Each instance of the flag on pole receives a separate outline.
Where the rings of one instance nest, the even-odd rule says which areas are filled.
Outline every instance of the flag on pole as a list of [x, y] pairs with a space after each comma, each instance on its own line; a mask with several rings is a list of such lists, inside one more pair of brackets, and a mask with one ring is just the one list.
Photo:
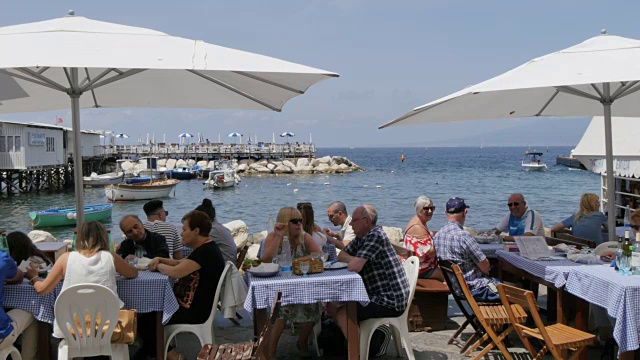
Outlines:
[[63, 119], [59, 117], [57, 117], [56, 120], [56, 124], [58, 124], [63, 123]]

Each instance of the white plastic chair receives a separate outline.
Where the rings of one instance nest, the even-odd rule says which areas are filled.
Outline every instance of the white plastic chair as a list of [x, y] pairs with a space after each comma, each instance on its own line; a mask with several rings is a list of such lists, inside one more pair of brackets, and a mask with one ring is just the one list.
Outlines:
[[[70, 359], [78, 357], [86, 357], [104, 355], [109, 356], [113, 359], [129, 359], [128, 346], [124, 344], [111, 344], [111, 338], [119, 317], [119, 299], [110, 289], [104, 286], [95, 284], [79, 284], [70, 287], [61, 292], [56, 301], [54, 309], [55, 320], [64, 335], [58, 347], [58, 359]], [[91, 331], [87, 331], [86, 314], [89, 314], [91, 321]], [[102, 330], [107, 320], [110, 324], [105, 331], [95, 331], [96, 328]], [[97, 314], [101, 315], [100, 323], [95, 322]], [[69, 326], [73, 329], [75, 336], [70, 333]], [[74, 319], [80, 319], [79, 326]]]
[[403, 314], [398, 317], [390, 318], [378, 318], [365, 320], [360, 323], [360, 359], [365, 360], [369, 358], [369, 345], [373, 332], [381, 325], [389, 325], [392, 331], [392, 335], [395, 341], [396, 349], [399, 356], [402, 356], [402, 346], [406, 349], [407, 355], [410, 360], [415, 360], [412, 347], [409, 340], [408, 321], [408, 312], [414, 296], [418, 276], [419, 266], [419, 258], [412, 256], [405, 261], [403, 266], [409, 282], [410, 290], [406, 309]]
[[216, 289], [211, 312], [207, 320], [201, 324], [173, 324], [164, 326], [164, 358], [166, 358], [167, 353], [170, 342], [178, 333], [185, 332], [193, 333], [200, 340], [200, 348], [206, 344], [215, 344], [215, 338], [213, 328], [213, 323], [217, 309], [217, 305], [219, 302], [220, 293], [226, 278], [227, 271], [232, 267], [236, 267], [234, 263], [227, 261]]
[[6, 360], [10, 355], [12, 360], [20, 360], [22, 359], [20, 353], [17, 348], [13, 347], [15, 346], [10, 346], [10, 347], [0, 350], [0, 359], [2, 360]]

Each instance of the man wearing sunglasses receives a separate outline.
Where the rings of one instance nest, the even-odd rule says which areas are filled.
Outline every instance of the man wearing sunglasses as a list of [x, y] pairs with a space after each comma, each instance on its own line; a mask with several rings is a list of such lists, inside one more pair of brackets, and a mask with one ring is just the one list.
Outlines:
[[327, 236], [327, 241], [339, 249], [343, 249], [349, 242], [353, 240], [356, 236], [351, 225], [351, 218], [348, 214], [345, 204], [340, 201], [335, 201], [329, 205], [327, 214], [330, 222], [335, 226], [341, 226], [341, 229], [339, 233], [334, 232], [327, 228], [323, 230]]
[[145, 229], [154, 233], [157, 233], [165, 237], [170, 257], [177, 260], [182, 259], [183, 256], [182, 251], [183, 244], [176, 227], [166, 222], [166, 220], [169, 212], [164, 209], [162, 200], [156, 200], [151, 200], [144, 204], [143, 209], [147, 217], [147, 221], [144, 224]]
[[509, 196], [507, 204], [509, 212], [500, 222], [494, 230], [498, 235], [502, 232], [508, 232], [509, 236], [544, 236], [544, 228], [542, 220], [539, 214], [536, 210], [528, 209], [524, 196], [518, 193], [514, 193]]

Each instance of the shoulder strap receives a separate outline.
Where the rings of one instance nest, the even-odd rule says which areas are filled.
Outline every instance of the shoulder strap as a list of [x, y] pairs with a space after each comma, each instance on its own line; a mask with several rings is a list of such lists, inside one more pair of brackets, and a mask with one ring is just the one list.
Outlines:
[[414, 224], [412, 225], [408, 228], [406, 230], [403, 235], [403, 239], [404, 238], [409, 230], [413, 227], [417, 225], [419, 225], [423, 227], [427, 233], [429, 233], [426, 227], [419, 224]]

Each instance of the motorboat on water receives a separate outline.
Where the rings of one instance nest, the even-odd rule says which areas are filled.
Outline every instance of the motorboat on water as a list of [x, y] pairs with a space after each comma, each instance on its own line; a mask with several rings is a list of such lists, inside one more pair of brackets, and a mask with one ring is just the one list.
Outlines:
[[166, 177], [162, 174], [154, 174], [153, 177], [148, 176], [141, 176], [126, 178], [124, 182], [127, 184], [134, 184], [145, 183], [151, 181], [152, 178], [154, 180], [152, 181], [157, 181], [166, 179]]
[[[76, 208], [55, 208], [45, 210], [29, 212], [29, 216], [32, 220], [32, 224], [34, 228], [61, 226], [69, 226], [76, 225]], [[84, 205], [84, 217], [85, 221], [101, 221], [111, 217], [113, 204], [100, 204], [96, 205]]]
[[83, 183], [85, 187], [101, 186], [120, 183], [124, 181], [125, 173], [123, 172], [115, 172], [97, 175], [99, 174], [92, 172], [90, 176], [86, 177], [83, 177]]
[[205, 187], [209, 189], [224, 188], [232, 187], [238, 184], [241, 180], [230, 161], [223, 161], [215, 164], [215, 169], [209, 169], [208, 178], [204, 183]]
[[166, 197], [170, 196], [171, 190], [172, 192], [180, 181], [175, 179], [166, 179], [164, 180], [152, 181], [135, 184], [119, 184], [109, 185], [105, 187], [105, 193], [109, 201], [113, 202], [118, 201], [148, 200]]
[[542, 152], [538, 152], [535, 150], [531, 152], [527, 150], [524, 155], [522, 160], [521, 167], [526, 171], [544, 171], [547, 169], [547, 165], [543, 162], [541, 158], [543, 154]]
[[166, 177], [168, 178], [182, 180], [190, 180], [196, 178], [197, 175], [196, 172], [192, 166], [181, 166], [183, 167], [178, 167], [173, 169], [166, 172]]

